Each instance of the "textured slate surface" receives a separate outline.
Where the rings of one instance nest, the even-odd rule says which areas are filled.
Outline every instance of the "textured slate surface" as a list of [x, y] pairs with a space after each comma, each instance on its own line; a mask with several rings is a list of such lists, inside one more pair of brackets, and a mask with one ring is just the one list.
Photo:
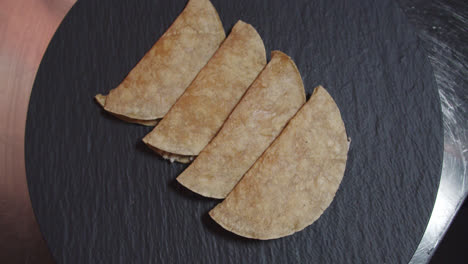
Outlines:
[[106, 92], [117, 85], [166, 29], [185, 6], [185, 1], [142, 0], [138, 1], [83, 1], [74, 6], [58, 30], [45, 55], [37, 75], [31, 97], [26, 130], [26, 168], [32, 203], [42, 231], [54, 256], [59, 263], [146, 263], [150, 262], [257, 263], [405, 263], [410, 259], [424, 231], [432, 209], [440, 176], [442, 149], [441, 115], [438, 96], [431, 70], [417, 38], [403, 15], [392, 1], [378, 0], [340, 1], [336, 0], [258, 1], [213, 1], [228, 31], [239, 18], [254, 25], [264, 39], [267, 50], [279, 49], [292, 56], [301, 71], [308, 95], [317, 84], [323, 84], [335, 99], [342, 112], [348, 134], [352, 140], [346, 172], [341, 186], [333, 203], [316, 223], [293, 236], [271, 241], [255, 241], [242, 238], [225, 231], [210, 219], [207, 213], [218, 201], [202, 198], [186, 190], [176, 183], [175, 178], [186, 166], [165, 162], [147, 149], [139, 140], [152, 129], [124, 123], [104, 113], [92, 98], [97, 92]]

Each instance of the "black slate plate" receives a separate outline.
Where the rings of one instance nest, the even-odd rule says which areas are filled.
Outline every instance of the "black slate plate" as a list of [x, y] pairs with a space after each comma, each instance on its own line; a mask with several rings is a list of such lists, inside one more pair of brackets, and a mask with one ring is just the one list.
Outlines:
[[242, 238], [225, 231], [210, 219], [207, 213], [218, 201], [202, 198], [182, 188], [174, 179], [186, 166], [163, 161], [145, 147], [139, 140], [152, 129], [124, 123], [103, 112], [93, 100], [95, 93], [105, 93], [117, 85], [168, 27], [186, 4], [185, 0], [95, 1], [82, 0], [75, 5], [65, 19], [51, 42], [42, 62], [32, 91], [26, 130], [26, 169], [32, 204], [43, 234], [56, 260], [63, 263], [147, 263], [162, 262], [187, 263], [287, 263], [404, 263], [410, 259], [421, 238], [433, 207], [440, 175], [442, 151], [442, 137], [440, 105], [430, 66], [420, 46], [420, 42], [395, 4], [388, 0], [339, 1], [335, 0], [257, 1], [213, 1], [228, 32], [238, 18], [253, 24], [263, 38], [268, 51], [278, 49], [287, 53], [295, 60], [302, 74], [308, 95], [317, 84], [323, 84], [334, 98], [341, 110], [352, 143], [345, 175], [334, 201], [317, 222], [295, 235], [271, 241], [255, 241]]

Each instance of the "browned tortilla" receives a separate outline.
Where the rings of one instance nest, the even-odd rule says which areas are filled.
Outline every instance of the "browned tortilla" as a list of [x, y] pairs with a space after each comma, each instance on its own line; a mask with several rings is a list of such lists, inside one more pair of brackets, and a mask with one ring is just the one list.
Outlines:
[[283, 129], [286, 124], [305, 102], [305, 92], [300, 74], [292, 60], [285, 54], [279, 51], [273, 51], [271, 60], [251, 86], [224, 124], [222, 128], [217, 135], [203, 150], [195, 160], [176, 180], [191, 190], [204, 196], [216, 198], [225, 198], [246, 172]]
[[339, 110], [334, 101], [323, 87], [317, 87], [309, 101], [303, 106], [278, 137], [245, 175], [223, 202], [210, 211], [210, 216], [224, 228], [241, 236], [257, 239], [272, 239], [286, 236], [303, 229], [316, 221], [332, 201], [339, 186], [344, 173], [349, 145], [344, 125]]
[[[113, 115], [122, 120], [130, 123], [134, 123], [143, 125], [148, 126], [155, 126], [158, 122], [158, 120], [141, 120], [129, 118], [121, 115], [115, 114], [113, 114]], [[95, 96], [96, 101], [103, 107], [105, 106], [106, 98], [106, 96], [99, 94]]]
[[215, 135], [248, 88], [266, 64], [265, 50], [262, 39], [251, 25], [239, 21], [233, 28], [231, 32], [219, 49], [187, 89], [153, 131], [142, 140], [151, 147], [167, 154], [171, 154], [171, 159], [184, 162], [177, 157], [197, 156]]
[[199, 72], [203, 68], [225, 38], [225, 33], [218, 15], [209, 0], [190, 0], [183, 11], [171, 26], [130, 72], [120, 85], [111, 91], [107, 96], [97, 95], [96, 100], [109, 112], [126, 121], [147, 125], [155, 125], [157, 120], [163, 117], [180, 96], [194, 79]]

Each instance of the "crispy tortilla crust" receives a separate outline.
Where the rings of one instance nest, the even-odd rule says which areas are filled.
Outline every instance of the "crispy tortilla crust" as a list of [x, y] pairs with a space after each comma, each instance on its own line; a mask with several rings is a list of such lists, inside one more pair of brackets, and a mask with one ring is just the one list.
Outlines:
[[195, 156], [187, 156], [177, 155], [170, 153], [164, 151], [153, 147], [149, 146], [152, 150], [159, 154], [159, 155], [165, 159], [170, 161], [172, 163], [175, 161], [186, 164], [191, 162], [194, 160]]
[[310, 225], [319, 218], [332, 201], [341, 182], [345, 169], [349, 144], [344, 125], [338, 108], [332, 98], [322, 87], [318, 87], [308, 102], [298, 112], [278, 137], [256, 162], [222, 203], [218, 204], [209, 214], [214, 220], [224, 228], [241, 236], [262, 240], [280, 238], [294, 233], [301, 230]]
[[104, 95], [98, 95], [98, 101], [105, 101], [104, 109], [109, 112], [126, 121], [148, 125], [154, 125], [156, 120], [163, 117], [190, 84], [199, 72], [203, 68], [225, 38], [225, 33], [220, 19], [215, 9], [209, 0], [190, 0], [185, 8], [171, 26], [130, 72], [120, 85], [109, 93], [104, 100]]
[[[111, 112], [109, 112], [109, 113], [122, 120], [129, 123], [133, 123], [142, 125], [147, 126], [156, 126], [159, 121], [160, 120], [141, 120], [129, 118], [121, 115], [115, 114]], [[101, 94], [99, 94], [95, 96], [95, 99], [98, 103], [100, 105], [103, 107], [105, 106], [106, 98], [107, 97]]]
[[283, 129], [288, 122], [305, 102], [305, 92], [301, 76], [294, 63], [287, 55], [279, 51], [273, 51], [271, 60], [246, 93], [224, 124], [222, 128], [216, 136], [203, 150], [195, 160], [176, 180], [189, 189], [203, 196], [215, 198], [225, 198], [241, 178]]
[[231, 32], [219, 49], [188, 88], [154, 130], [145, 137], [143, 141], [154, 148], [176, 155], [189, 156], [197, 156], [215, 135], [236, 105], [264, 67], [266, 63], [265, 47], [261, 38], [252, 26], [240, 21], [233, 28]]

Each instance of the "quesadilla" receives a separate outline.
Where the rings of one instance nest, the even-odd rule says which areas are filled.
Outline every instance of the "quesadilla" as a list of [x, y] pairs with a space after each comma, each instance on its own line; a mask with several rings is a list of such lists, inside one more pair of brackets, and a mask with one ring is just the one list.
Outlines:
[[332, 202], [341, 182], [345, 169], [349, 143], [339, 109], [332, 98], [324, 88], [318, 86], [308, 102], [302, 107], [272, 144], [254, 164], [223, 202], [219, 204], [209, 212], [210, 216], [224, 228], [238, 235], [250, 238], [266, 240], [287, 236], [303, 229], [317, 220]]
[[261, 38], [255, 29], [250, 24], [238, 21], [227, 38], [191, 84], [153, 131], [144, 137], [143, 141], [154, 150], [165, 158], [182, 162], [188, 162], [202, 150], [216, 134], [248, 88], [264, 67], [266, 63], [265, 47]]
[[225, 38], [225, 33], [217, 12], [209, 0], [190, 0], [186, 7], [170, 27], [130, 72], [118, 87], [110, 91], [107, 96], [99, 94], [95, 98], [105, 110], [126, 121], [146, 125], [155, 125], [158, 119], [162, 118], [190, 84], [212, 56]]
[[183, 185], [189, 189], [204, 196], [216, 198], [225, 198], [241, 178], [283, 129], [288, 122], [305, 102], [305, 92], [301, 76], [294, 62], [285, 54], [279, 51], [272, 51], [271, 60], [251, 86], [224, 124], [222, 128], [214, 139], [208, 144], [194, 161], [177, 179]]

